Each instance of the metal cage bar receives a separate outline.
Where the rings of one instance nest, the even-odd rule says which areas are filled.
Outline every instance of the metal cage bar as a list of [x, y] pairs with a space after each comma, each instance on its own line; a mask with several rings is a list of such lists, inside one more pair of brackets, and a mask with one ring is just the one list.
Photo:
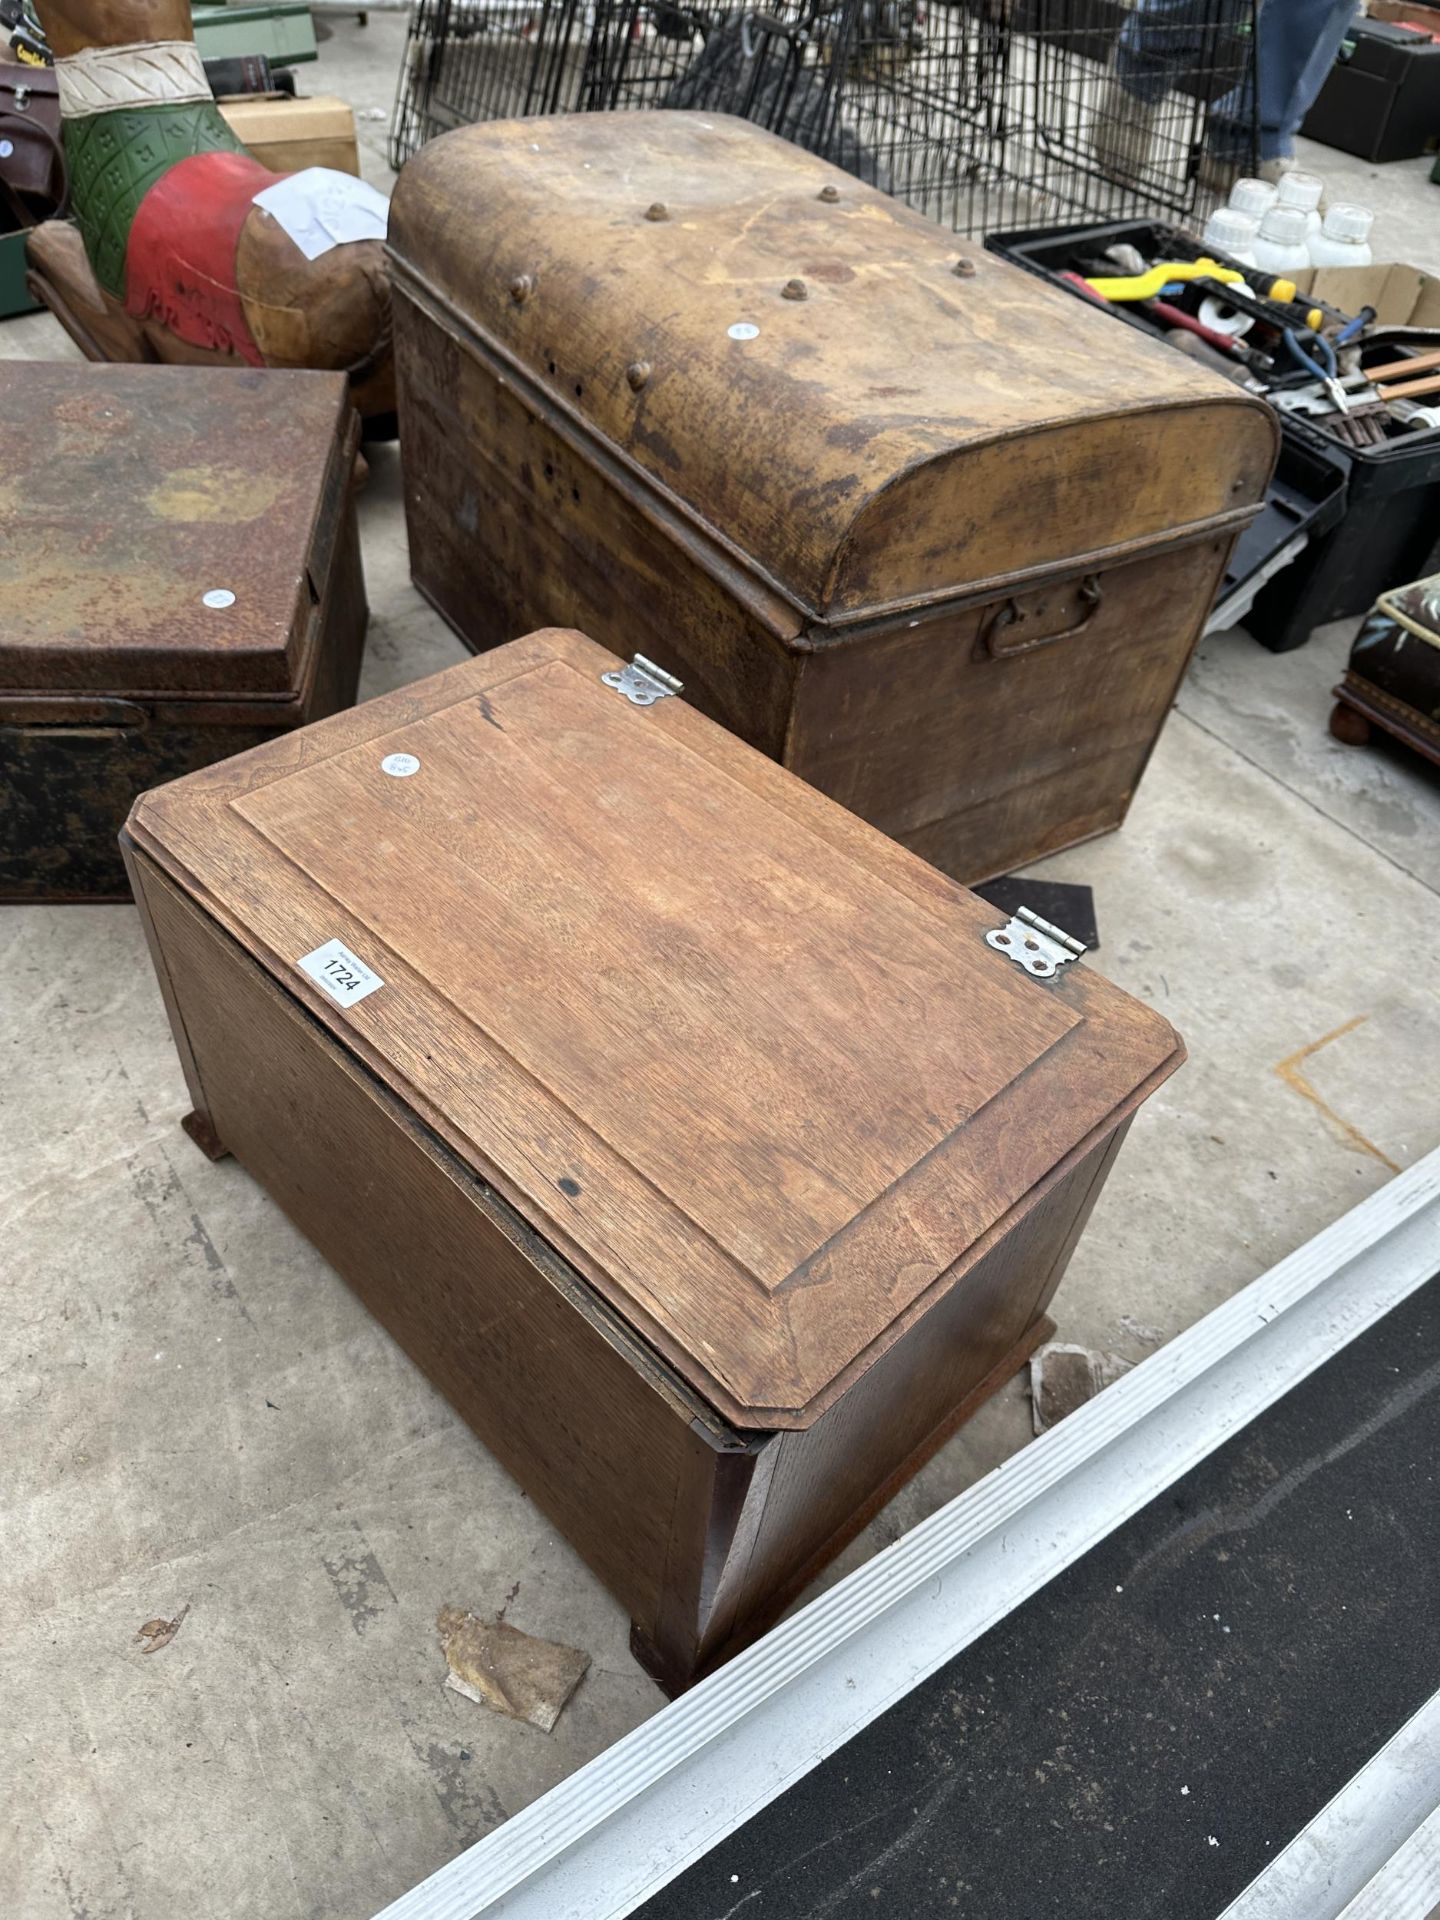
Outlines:
[[415, 0], [392, 124], [391, 159], [397, 167], [434, 134], [474, 121], [573, 111], [688, 107], [741, 114], [805, 146], [963, 234], [1014, 226], [1147, 216], [1190, 219], [1257, 162], [1256, 0], [780, 0], [765, 9], [683, 0]]

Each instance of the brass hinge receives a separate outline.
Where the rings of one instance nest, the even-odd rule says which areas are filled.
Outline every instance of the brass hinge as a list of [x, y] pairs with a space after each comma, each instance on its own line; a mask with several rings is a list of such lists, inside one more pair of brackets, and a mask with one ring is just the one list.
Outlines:
[[618, 691], [634, 705], [646, 707], [663, 698], [681, 694], [684, 684], [638, 653], [628, 665], [616, 670], [607, 671], [600, 676], [602, 683]]
[[1022, 906], [1003, 929], [992, 930], [985, 935], [986, 944], [1005, 954], [1031, 974], [1040, 978], [1051, 978], [1065, 964], [1083, 955], [1086, 949], [1084, 944]]

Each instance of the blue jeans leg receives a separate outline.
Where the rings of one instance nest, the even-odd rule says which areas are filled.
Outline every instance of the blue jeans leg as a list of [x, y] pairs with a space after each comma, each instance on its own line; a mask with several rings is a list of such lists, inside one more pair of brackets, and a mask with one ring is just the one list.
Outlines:
[[[1296, 132], [1325, 80], [1357, 8], [1358, 0], [1264, 0], [1260, 13], [1258, 39], [1260, 150], [1262, 160], [1291, 155]], [[1146, 104], [1158, 104], [1178, 76], [1194, 66], [1216, 42], [1216, 22], [1235, 18], [1234, 0], [1137, 0], [1116, 43], [1115, 72], [1127, 90]], [[1238, 146], [1249, 119], [1249, 80], [1213, 104], [1211, 111], [1212, 146], [1224, 147], [1226, 125], [1236, 128]]]
[[1248, 0], [1137, 0], [1118, 38], [1114, 56], [1114, 71], [1127, 91], [1146, 104], [1156, 105], [1181, 76], [1195, 72], [1240, 25], [1248, 12]]
[[1259, 39], [1260, 152], [1263, 160], [1293, 155], [1295, 135], [1324, 83], [1357, 10], [1357, 0], [1269, 0], [1262, 11]]

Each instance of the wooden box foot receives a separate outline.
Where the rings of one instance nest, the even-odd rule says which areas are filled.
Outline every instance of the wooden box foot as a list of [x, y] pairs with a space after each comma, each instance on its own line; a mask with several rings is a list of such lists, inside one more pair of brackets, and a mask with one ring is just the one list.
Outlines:
[[674, 1662], [666, 1659], [647, 1637], [636, 1623], [632, 1621], [629, 1639], [631, 1655], [668, 1698], [674, 1698], [692, 1684], [696, 1673], [678, 1671]]
[[1366, 716], [1341, 699], [1333, 707], [1329, 722], [1329, 731], [1333, 737], [1347, 745], [1364, 747], [1369, 744], [1372, 733], [1371, 723]]
[[632, 1655], [667, 1696], [673, 1698], [722, 1665], [767, 1631], [804, 1591], [980, 1407], [1023, 1368], [1037, 1349], [1055, 1335], [1055, 1322], [1042, 1313], [996, 1365], [897, 1468], [880, 1483], [832, 1536], [777, 1590], [769, 1594], [762, 1608], [748, 1614], [718, 1648], [703, 1649], [696, 1654], [662, 1651], [634, 1621], [629, 1639]]
[[218, 1137], [208, 1117], [197, 1111], [190, 1111], [181, 1121], [182, 1129], [211, 1162], [229, 1157], [230, 1150]]

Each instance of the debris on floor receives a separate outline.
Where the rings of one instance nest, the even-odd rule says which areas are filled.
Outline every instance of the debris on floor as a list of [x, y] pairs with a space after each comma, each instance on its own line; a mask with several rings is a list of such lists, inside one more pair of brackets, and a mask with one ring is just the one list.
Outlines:
[[446, 1605], [437, 1615], [437, 1626], [450, 1670], [445, 1685], [469, 1699], [548, 1733], [589, 1668], [591, 1656], [576, 1649], [528, 1635], [499, 1619], [488, 1623], [465, 1611]]
[[1150, 1323], [1128, 1313], [1122, 1313], [1118, 1318], [1119, 1327], [1130, 1339], [1143, 1346], [1154, 1347], [1164, 1344], [1166, 1337], [1164, 1332]]
[[135, 1635], [136, 1641], [143, 1641], [142, 1653], [149, 1654], [161, 1650], [173, 1641], [190, 1609], [188, 1602], [172, 1619], [154, 1618], [142, 1624]]
[[1061, 1342], [1051, 1342], [1037, 1350], [1029, 1362], [1034, 1430], [1037, 1436], [1069, 1415], [1128, 1370], [1130, 1363], [1115, 1354]]

